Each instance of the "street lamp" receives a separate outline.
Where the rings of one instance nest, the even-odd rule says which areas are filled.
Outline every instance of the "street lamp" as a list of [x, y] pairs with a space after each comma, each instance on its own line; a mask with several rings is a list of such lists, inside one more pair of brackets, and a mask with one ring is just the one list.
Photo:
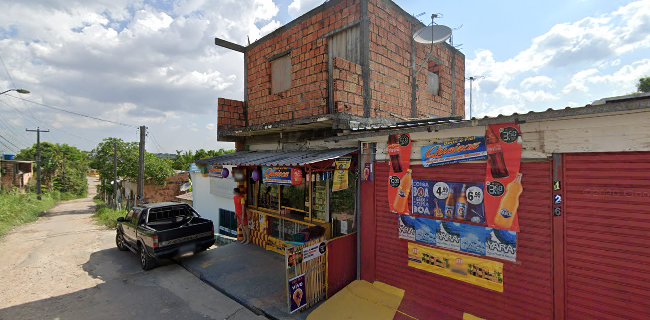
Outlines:
[[0, 95], [13, 91], [15, 91], [21, 94], [28, 94], [31, 92], [25, 89], [10, 89], [2, 92], [0, 92]]

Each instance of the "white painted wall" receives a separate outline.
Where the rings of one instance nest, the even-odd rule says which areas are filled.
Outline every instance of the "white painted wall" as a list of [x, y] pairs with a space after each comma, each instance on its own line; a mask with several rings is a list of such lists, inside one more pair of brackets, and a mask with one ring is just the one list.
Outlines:
[[[231, 174], [228, 178], [223, 179], [204, 176], [200, 173], [191, 173], [193, 196], [193, 208], [203, 217], [212, 220], [215, 225], [215, 232], [218, 233], [219, 217], [219, 209], [234, 211], [233, 193], [232, 191], [237, 185], [233, 179]], [[229, 169], [232, 173], [232, 166], [223, 166]]]

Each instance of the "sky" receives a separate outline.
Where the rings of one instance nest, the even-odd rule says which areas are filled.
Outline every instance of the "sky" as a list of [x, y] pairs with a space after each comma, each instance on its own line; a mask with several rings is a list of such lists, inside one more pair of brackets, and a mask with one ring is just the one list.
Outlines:
[[[47, 0], [22, 0], [4, 3], [0, 16], [0, 89], [25, 88], [32, 92], [28, 95], [13, 93], [0, 95], [0, 152], [10, 153], [34, 143], [35, 134], [24, 130], [38, 127], [51, 131], [42, 135], [42, 140], [73, 145], [89, 151], [105, 137], [118, 137], [128, 141], [138, 141], [138, 125], [148, 126], [147, 149], [151, 152], [173, 153], [178, 150], [233, 148], [233, 144], [216, 141], [216, 113], [218, 97], [243, 100], [243, 55], [214, 45], [214, 36], [244, 45], [257, 39], [321, 4], [323, 0]], [[578, 0], [516, 1], [510, 0], [398, 1], [400, 6], [428, 24], [432, 13], [440, 14], [435, 22], [454, 28], [453, 42], [466, 56], [466, 75], [480, 78], [473, 85], [473, 117], [583, 106], [601, 98], [632, 93], [639, 78], [650, 75], [650, 1]], [[106, 122], [62, 112], [53, 107], [112, 121]], [[466, 109], [469, 108], [469, 81], [466, 85]]]

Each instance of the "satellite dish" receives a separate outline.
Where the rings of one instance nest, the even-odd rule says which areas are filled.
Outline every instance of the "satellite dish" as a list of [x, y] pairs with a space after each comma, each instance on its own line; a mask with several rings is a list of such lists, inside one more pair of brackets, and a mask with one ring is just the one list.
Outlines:
[[433, 44], [445, 41], [451, 37], [452, 33], [452, 29], [446, 26], [442, 25], [433, 25], [429, 26], [426, 26], [418, 30], [413, 36], [413, 38], [416, 42], [426, 44]]

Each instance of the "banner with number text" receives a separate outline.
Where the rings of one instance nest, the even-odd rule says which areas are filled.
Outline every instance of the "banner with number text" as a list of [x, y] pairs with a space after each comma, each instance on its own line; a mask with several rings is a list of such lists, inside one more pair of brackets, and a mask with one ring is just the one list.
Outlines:
[[503, 267], [503, 263], [457, 253], [432, 248], [408, 242], [408, 266], [478, 286], [499, 292], [503, 292], [503, 284], [504, 280]]
[[441, 219], [446, 219], [461, 222], [470, 222], [485, 225], [486, 221], [485, 218], [483, 202], [483, 192], [484, 188], [483, 183], [467, 183], [436, 181], [418, 180], [414, 180], [412, 194], [412, 208], [413, 214], [428, 216]]
[[390, 211], [394, 213], [410, 215], [409, 205], [411, 198], [410, 196], [412, 187], [412, 175], [410, 167], [410, 160], [412, 145], [409, 134], [397, 134], [389, 136], [388, 143], [388, 154], [390, 158], [390, 162], [388, 186], [388, 199]]
[[488, 226], [494, 228], [502, 230], [519, 231], [517, 211], [519, 204], [519, 197], [523, 190], [521, 182], [522, 176], [520, 172], [520, 166], [522, 154], [522, 137], [519, 125], [512, 123], [488, 125], [486, 132], [487, 152], [488, 156], [485, 189], [485, 211]]

